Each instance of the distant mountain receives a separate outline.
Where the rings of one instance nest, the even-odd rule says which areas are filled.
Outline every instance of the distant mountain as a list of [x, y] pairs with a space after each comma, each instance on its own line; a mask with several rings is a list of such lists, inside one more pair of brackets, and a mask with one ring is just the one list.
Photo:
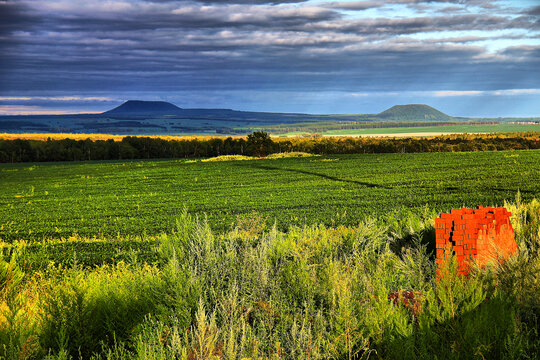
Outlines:
[[256, 130], [262, 130], [276, 134], [294, 132], [322, 133], [329, 130], [338, 130], [383, 127], [447, 125], [453, 123], [489, 122], [494, 123], [514, 121], [526, 121], [540, 122], [540, 118], [477, 119], [449, 116], [429, 106], [418, 104], [394, 106], [378, 114], [339, 114], [321, 115], [294, 113], [279, 113], [240, 111], [225, 109], [192, 108], [184, 109], [168, 102], [154, 101], [129, 100], [114, 109], [98, 114], [30, 115], [0, 115], [0, 132], [19, 133], [29, 132], [134, 134], [145, 135], [167, 134], [236, 135], [246, 134]]
[[[268, 113], [237, 111], [229, 109], [183, 109], [171, 103], [163, 101], [153, 101], [129, 100], [121, 105], [111, 110], [99, 114], [99, 116], [125, 118], [131, 117], [135, 118], [140, 117], [160, 117], [171, 115], [194, 118], [219, 119], [223, 120], [233, 118], [238, 119], [247, 118], [255, 120], [271, 119], [275, 121], [279, 118], [283, 118], [284, 122], [298, 122], [297, 119], [285, 119], [292, 115], [303, 118], [303, 121], [320, 121], [317, 116], [305, 114], [290, 114]], [[453, 119], [453, 118], [427, 105], [417, 104], [409, 105], [396, 105], [378, 114], [368, 115], [356, 115], [359, 119], [368, 118], [371, 120], [408, 121], [448, 121]], [[340, 118], [339, 114], [332, 117]]]
[[130, 115], [173, 115], [181, 113], [182, 109], [175, 105], [168, 102], [162, 101], [148, 101], [132, 100], [128, 100], [121, 105], [111, 110], [107, 111], [101, 114], [106, 116], [113, 115], [119, 115], [123, 116]]
[[411, 104], [407, 105], [396, 105], [376, 115], [376, 117], [386, 120], [405, 121], [448, 121], [453, 120], [453, 117], [443, 113], [427, 105], [421, 104]]

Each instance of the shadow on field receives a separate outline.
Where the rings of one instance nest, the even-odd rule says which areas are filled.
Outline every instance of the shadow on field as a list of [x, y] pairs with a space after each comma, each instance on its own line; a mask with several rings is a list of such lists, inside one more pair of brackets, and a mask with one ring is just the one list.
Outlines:
[[435, 229], [433, 226], [429, 226], [416, 233], [410, 233], [395, 241], [390, 245], [390, 249], [398, 256], [402, 256], [404, 250], [408, 248], [418, 247], [420, 245], [425, 246], [426, 252], [428, 255], [430, 260], [434, 261], [435, 259], [436, 251]]
[[532, 194], [534, 198], [534, 196], [536, 192], [531, 190], [525, 189], [514, 189], [510, 188], [492, 187], [487, 187], [486, 189], [488, 190], [502, 192], [507, 192], [512, 194], [516, 194], [518, 191], [522, 194]]
[[343, 179], [336, 177], [309, 171], [296, 169], [283, 168], [264, 165], [252, 164], [235, 164], [238, 166], [248, 167], [266, 170], [270, 170], [285, 171], [297, 173], [302, 174], [315, 176], [323, 178], [334, 181], [344, 182], [351, 183], [372, 188], [379, 188], [392, 189], [388, 186], [375, 184], [367, 182], [363, 182], [355, 180]]
[[[396, 335], [386, 338], [378, 345], [379, 351], [385, 358], [396, 359], [470, 359], [474, 358], [491, 359], [501, 359], [506, 357], [500, 355], [507, 353], [508, 339], [515, 331], [515, 309], [510, 300], [500, 297], [487, 298], [477, 306], [470, 310], [464, 311], [458, 307], [458, 312], [454, 316], [448, 315], [449, 309], [444, 309], [439, 316], [447, 319], [429, 324], [425, 323], [419, 324], [417, 319], [411, 313], [409, 322], [414, 328], [411, 335], [405, 336], [395, 332], [394, 324], [388, 325], [388, 332]], [[527, 335], [522, 335], [525, 340]], [[438, 305], [443, 309], [444, 306]]]

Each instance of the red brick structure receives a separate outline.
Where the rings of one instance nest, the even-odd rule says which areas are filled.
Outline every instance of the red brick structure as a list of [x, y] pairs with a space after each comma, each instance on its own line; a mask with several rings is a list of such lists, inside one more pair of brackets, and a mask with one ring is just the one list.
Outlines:
[[501, 261], [517, 251], [517, 245], [514, 239], [514, 232], [510, 220], [511, 213], [502, 207], [493, 208], [479, 206], [478, 209], [469, 209], [465, 208], [452, 210], [451, 213], [441, 213], [440, 218], [435, 219], [436, 241], [436, 261], [438, 265], [444, 261], [445, 256], [452, 254], [456, 255], [459, 271], [463, 274], [467, 272], [470, 262], [474, 261], [481, 267], [495, 260]]

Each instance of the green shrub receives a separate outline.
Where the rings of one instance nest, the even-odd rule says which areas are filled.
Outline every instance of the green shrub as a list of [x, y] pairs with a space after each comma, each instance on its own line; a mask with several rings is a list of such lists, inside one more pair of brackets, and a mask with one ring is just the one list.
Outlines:
[[35, 288], [25, 288], [25, 274], [20, 269], [14, 257], [8, 262], [0, 258], [0, 359], [30, 358], [35, 355], [39, 347], [37, 343], [37, 338], [33, 335], [37, 325], [35, 317], [27, 315], [35, 315]]
[[256, 159], [255, 158], [242, 155], [221, 155], [223, 156], [219, 156], [201, 160], [203, 162], [212, 162], [231, 161], [252, 160]]
[[57, 281], [45, 300], [43, 307], [43, 320], [40, 335], [40, 342], [43, 349], [50, 350], [54, 353], [66, 352], [74, 358], [89, 358], [91, 354], [99, 351], [101, 342], [110, 346], [115, 340], [124, 341], [130, 337], [134, 328], [143, 320], [146, 315], [155, 311], [160, 302], [163, 282], [157, 269], [147, 266], [135, 268], [120, 263], [114, 267], [104, 266], [88, 272], [77, 268], [61, 271], [55, 275]]
[[273, 159], [290, 158], [309, 157], [316, 156], [320, 156], [320, 155], [308, 153], [306, 152], [279, 152], [281, 153], [276, 153], [270, 154], [265, 158], [269, 159]]

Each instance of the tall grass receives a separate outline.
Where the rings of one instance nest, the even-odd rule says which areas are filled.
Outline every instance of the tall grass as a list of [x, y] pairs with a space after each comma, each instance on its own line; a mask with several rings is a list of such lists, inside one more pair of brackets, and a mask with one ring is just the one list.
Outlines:
[[[514, 214], [511, 219], [519, 246], [518, 254], [497, 267], [473, 270], [467, 278], [456, 274], [457, 264], [452, 260], [436, 271], [431, 250], [434, 240], [433, 219], [436, 215], [427, 208], [421, 215], [402, 212], [385, 222], [370, 218], [354, 227], [307, 225], [280, 232], [256, 214], [238, 219], [236, 226], [226, 233], [213, 234], [206, 220], [193, 217], [185, 211], [179, 215], [175, 231], [160, 236], [156, 251], [161, 259], [160, 265], [151, 266], [137, 261], [94, 268], [51, 266], [44, 270], [25, 275], [16, 264], [24, 259], [24, 254], [12, 254], [0, 263], [1, 308], [0, 357], [7, 359], [37, 358], [62, 359], [340, 359], [470, 359], [532, 359], [540, 356], [538, 325], [540, 302], [538, 277], [540, 270], [540, 205], [536, 200], [524, 204], [519, 198], [505, 206]], [[392, 302], [387, 294], [400, 290], [413, 290], [419, 305], [415, 310]]]

